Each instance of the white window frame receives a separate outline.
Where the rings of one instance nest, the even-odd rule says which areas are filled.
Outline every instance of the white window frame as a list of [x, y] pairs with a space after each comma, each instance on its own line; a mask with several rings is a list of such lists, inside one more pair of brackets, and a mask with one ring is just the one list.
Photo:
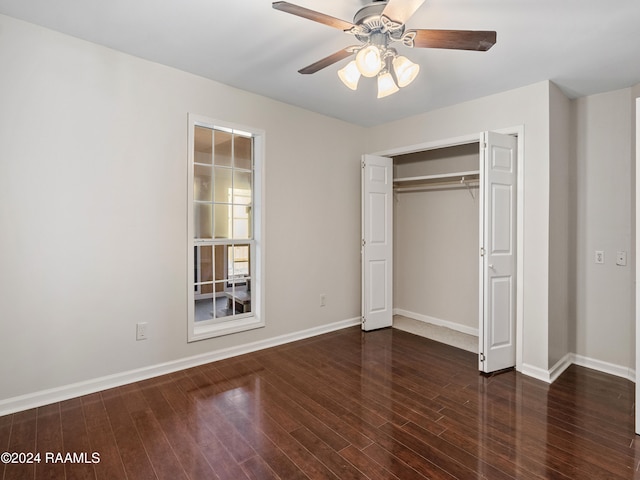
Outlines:
[[[264, 246], [264, 186], [265, 132], [262, 130], [217, 120], [205, 116], [189, 113], [188, 118], [188, 165], [187, 228], [187, 304], [188, 342], [192, 342], [264, 327], [264, 267], [265, 263]], [[195, 266], [194, 247], [201, 244], [194, 239], [194, 213], [193, 209], [195, 126], [221, 130], [232, 130], [250, 134], [253, 138], [254, 171], [253, 186], [253, 238], [248, 242], [251, 246], [251, 265], [254, 270], [251, 276], [251, 312], [243, 315], [235, 315], [230, 319], [219, 323], [203, 325], [195, 320], [195, 296], [193, 279]]]

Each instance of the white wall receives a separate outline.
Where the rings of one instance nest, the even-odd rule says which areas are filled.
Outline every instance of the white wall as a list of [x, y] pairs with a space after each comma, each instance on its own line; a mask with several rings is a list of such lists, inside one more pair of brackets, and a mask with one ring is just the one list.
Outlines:
[[495, 130], [520, 125], [524, 126], [524, 167], [525, 171], [524, 198], [524, 298], [522, 306], [524, 310], [524, 330], [523, 365], [546, 372], [548, 368], [549, 257], [549, 82], [544, 81], [533, 85], [449, 107], [369, 129], [367, 133], [367, 152], [377, 152], [472, 134], [487, 130]]
[[[633, 369], [635, 344], [633, 325], [633, 265], [631, 227], [633, 138], [632, 133], [632, 93], [630, 88], [574, 100], [574, 123], [576, 131], [576, 236], [575, 253], [576, 275], [576, 320], [575, 353], [593, 359]], [[616, 254], [619, 250], [628, 252], [628, 267], [616, 266]], [[594, 253], [597, 249], [605, 251], [605, 264], [599, 265], [594, 264]]]
[[[355, 318], [360, 316], [359, 199], [360, 158], [364, 142], [363, 129], [6, 17], [0, 16], [0, 375], [0, 401], [27, 394]], [[187, 194], [187, 112], [266, 130], [266, 328], [187, 345], [187, 247], [186, 228]], [[135, 323], [149, 321], [149, 340], [135, 342]], [[327, 307], [319, 307], [319, 294], [327, 294]]]

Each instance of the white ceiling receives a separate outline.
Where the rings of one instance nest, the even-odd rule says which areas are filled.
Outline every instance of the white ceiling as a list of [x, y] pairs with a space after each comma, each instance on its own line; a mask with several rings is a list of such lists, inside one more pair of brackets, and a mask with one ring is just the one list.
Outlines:
[[[335, 72], [349, 60], [344, 60], [313, 75], [299, 75], [296, 70], [354, 43], [353, 37], [333, 28], [272, 9], [270, 0], [0, 0], [0, 13], [28, 21], [77, 37], [317, 112], [365, 126], [388, 122], [437, 108], [549, 79], [559, 85], [568, 96], [575, 97], [617, 89], [640, 83], [640, 0], [428, 0], [407, 23], [407, 28], [497, 30], [497, 43], [489, 52], [396, 48], [422, 67], [418, 80], [395, 95], [377, 100], [375, 80], [362, 78], [357, 92], [347, 89], [339, 80]], [[354, 13], [367, 2], [360, 0], [291, 0], [291, 2], [351, 22]]]

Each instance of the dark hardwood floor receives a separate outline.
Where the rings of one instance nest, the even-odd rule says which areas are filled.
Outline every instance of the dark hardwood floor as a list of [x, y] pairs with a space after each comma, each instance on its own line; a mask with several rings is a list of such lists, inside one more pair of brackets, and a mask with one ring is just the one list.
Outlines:
[[[573, 365], [551, 386], [511, 371], [487, 377], [477, 373], [476, 355], [391, 328], [364, 334], [356, 327], [0, 418], [0, 452], [41, 452], [41, 463], [0, 465], [0, 477], [5, 479], [38, 478], [69, 479], [283, 479], [477, 479], [615, 479], [636, 477], [640, 452], [633, 429], [634, 386], [631, 382]], [[45, 459], [46, 452], [60, 453], [58, 464]], [[81, 463], [63, 463], [68, 451]], [[99, 454], [99, 463], [91, 463], [93, 451]]]

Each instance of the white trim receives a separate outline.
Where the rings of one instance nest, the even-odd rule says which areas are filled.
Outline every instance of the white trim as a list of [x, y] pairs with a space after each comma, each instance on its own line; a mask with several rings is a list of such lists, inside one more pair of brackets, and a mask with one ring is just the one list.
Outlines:
[[5, 399], [0, 401], [0, 417], [5, 415], [81, 396], [174, 372], [228, 358], [296, 341], [361, 324], [361, 317], [354, 318], [312, 328], [234, 347], [226, 348], [198, 355], [183, 358], [176, 360], [72, 384]]
[[522, 367], [521, 373], [528, 376], [547, 383], [551, 383], [550, 377], [550, 372], [535, 366], [527, 364], [523, 364]]
[[479, 333], [477, 328], [472, 327], [426, 315], [395, 308], [393, 311], [394, 315], [401, 315], [408, 318], [430, 324], [445, 327], [450, 329], [456, 331], [477, 337]]
[[627, 379], [635, 383], [635, 370], [627, 367], [586, 357], [582, 355], [572, 354], [572, 363], [581, 366], [619, 377]]
[[253, 137], [254, 144], [253, 187], [253, 238], [241, 243], [249, 243], [251, 247], [252, 311], [244, 316], [234, 316], [220, 323], [195, 322], [194, 301], [195, 297], [191, 280], [187, 282], [187, 343], [264, 327], [265, 323], [265, 268], [266, 262], [264, 213], [265, 205], [265, 171], [264, 164], [266, 156], [265, 143], [265, 131], [223, 121], [188, 112], [188, 149], [187, 240], [188, 244], [187, 257], [187, 278], [191, 279], [194, 265], [193, 247], [203, 244], [226, 244], [229, 240], [219, 241], [213, 240], [204, 242], [194, 241], [193, 208], [194, 147], [195, 139], [194, 130], [196, 126], [229, 131], [238, 131], [243, 135]]
[[590, 358], [572, 353], [568, 353], [549, 370], [545, 370], [531, 365], [523, 365], [522, 373], [547, 383], [552, 383], [569, 367], [573, 364], [587, 368], [603, 373], [626, 379], [635, 383], [636, 370], [630, 368]]
[[[414, 153], [423, 151], [443, 148], [455, 146], [471, 144], [480, 142], [480, 136], [479, 132], [474, 134], [466, 135], [445, 139], [406, 146], [373, 153], [372, 155], [394, 157], [392, 156]], [[504, 133], [504, 132], [497, 130], [491, 130], [500, 133]]]
[[559, 378], [562, 373], [574, 363], [573, 358], [574, 354], [568, 353], [553, 366], [549, 371], [548, 376], [549, 374], [549, 379], [548, 383], [552, 383]]
[[[640, 187], [640, 98], [635, 98], [635, 131], [631, 133], [634, 135], [635, 143], [635, 157], [634, 161], [635, 169], [635, 181], [632, 186], [635, 197], [635, 244], [633, 248], [632, 256], [633, 260], [632, 265], [635, 265], [634, 289], [635, 327], [635, 369], [636, 374], [640, 374], [640, 307], [638, 302], [640, 302], [640, 269], [637, 262], [637, 256], [640, 252], [640, 195], [638, 191]], [[640, 383], [639, 379], [633, 379], [636, 381], [635, 394], [635, 432], [640, 435], [640, 400]]]

